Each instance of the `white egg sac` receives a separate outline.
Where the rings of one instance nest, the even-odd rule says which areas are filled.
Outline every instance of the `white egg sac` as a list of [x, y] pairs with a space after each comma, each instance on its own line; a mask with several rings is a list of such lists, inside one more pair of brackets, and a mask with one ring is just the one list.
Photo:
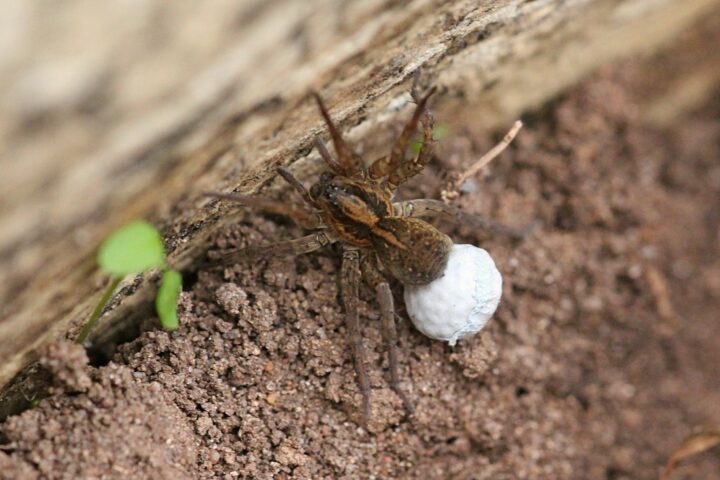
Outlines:
[[502, 277], [488, 252], [472, 245], [453, 245], [450, 253], [447, 266], [442, 276], [429, 284], [420, 286], [405, 286], [404, 299], [409, 316], [416, 328], [430, 338], [446, 341], [453, 347], [459, 339], [474, 335], [484, 327], [497, 309], [502, 293]]

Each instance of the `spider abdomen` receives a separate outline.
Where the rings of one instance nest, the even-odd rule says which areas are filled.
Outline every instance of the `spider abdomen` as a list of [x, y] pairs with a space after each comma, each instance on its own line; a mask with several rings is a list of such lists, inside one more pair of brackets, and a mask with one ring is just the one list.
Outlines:
[[382, 264], [393, 276], [406, 285], [423, 285], [431, 282], [441, 276], [447, 264], [450, 250], [453, 244], [451, 239], [428, 223], [422, 220], [413, 218], [387, 217], [378, 221], [375, 233], [372, 237], [372, 244]]

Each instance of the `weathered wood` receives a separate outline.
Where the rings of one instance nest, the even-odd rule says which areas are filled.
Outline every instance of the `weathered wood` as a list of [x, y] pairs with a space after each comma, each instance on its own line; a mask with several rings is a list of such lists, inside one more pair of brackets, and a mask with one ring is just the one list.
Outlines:
[[[622, 55], [655, 48], [718, 4], [718, 0], [568, 0], [564, 1], [374, 0], [266, 0], [193, 4], [151, 0], [125, 3], [69, 1], [60, 2], [10, 2], [0, 17], [0, 167], [0, 386], [33, 359], [35, 350], [49, 338], [77, 330], [90, 311], [104, 280], [94, 267], [93, 250], [110, 231], [132, 218], [143, 216], [162, 226], [176, 265], [185, 266], [206, 247], [205, 239], [225, 223], [198, 193], [204, 189], [252, 191], [271, 181], [274, 165], [285, 164], [302, 177], [317, 165], [311, 140], [324, 130], [307, 91], [317, 88], [330, 105], [331, 112], [353, 140], [362, 140], [366, 151], [382, 145], [383, 130], [405, 107], [409, 75], [418, 68], [441, 89], [437, 105], [439, 116], [485, 128], [506, 122], [551, 96], [593, 68]], [[149, 296], [148, 280], [138, 280], [116, 297], [113, 307], [123, 298], [123, 307], [105, 315], [105, 330]]]

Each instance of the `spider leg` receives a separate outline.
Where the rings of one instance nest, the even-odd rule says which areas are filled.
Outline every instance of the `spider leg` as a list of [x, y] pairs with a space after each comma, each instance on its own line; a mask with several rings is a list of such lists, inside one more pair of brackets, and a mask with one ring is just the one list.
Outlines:
[[366, 256], [361, 265], [362, 274], [365, 281], [376, 293], [381, 312], [382, 330], [385, 345], [385, 349], [387, 350], [391, 381], [390, 382], [391, 387], [402, 401], [408, 416], [414, 412], [414, 408], [408, 398], [400, 387], [400, 379], [398, 361], [397, 333], [395, 321], [395, 313], [393, 296], [389, 284], [378, 269], [376, 257], [372, 256]]
[[228, 194], [207, 192], [203, 195], [210, 197], [237, 203], [243, 206], [251, 207], [260, 209], [269, 213], [285, 216], [290, 218], [301, 227], [309, 230], [319, 228], [322, 224], [322, 220], [318, 213], [286, 202], [279, 201], [256, 196], [250, 196], [234, 194]]
[[335, 173], [341, 175], [345, 175], [345, 171], [340, 163], [335, 160], [332, 156], [328, 150], [326, 144], [319, 138], [315, 138], [315, 145], [322, 158], [330, 169]]
[[[432, 151], [432, 141], [433, 119], [426, 107], [427, 102], [437, 89], [433, 86], [423, 98], [418, 97], [414, 86], [412, 92], [413, 98], [416, 102], [416, 107], [411, 117], [394, 143], [389, 157], [383, 157], [372, 164], [370, 168], [370, 177], [375, 178], [388, 177], [388, 182], [391, 186], [395, 187], [420, 171], [431, 157]], [[423, 117], [424, 136], [421, 153], [408, 163], [405, 156], [408, 146], [416, 130], [421, 117]], [[408, 167], [403, 165], [409, 163]]]
[[316, 207], [316, 204], [309, 192], [299, 180], [288, 170], [284, 167], [278, 165], [277, 170], [278, 174], [296, 190], [307, 204], [312, 207]]
[[300, 238], [268, 244], [250, 246], [237, 250], [224, 253], [217, 257], [209, 259], [204, 266], [211, 266], [230, 265], [250, 260], [277, 254], [288, 254], [297, 255], [312, 252], [338, 240], [328, 232], [321, 231]]
[[421, 119], [421, 123], [423, 127], [423, 137], [419, 153], [411, 159], [402, 161], [390, 175], [388, 181], [392, 185], [399, 185], [405, 182], [422, 171], [432, 158], [434, 143], [433, 135], [434, 123], [434, 118], [427, 108]]
[[[317, 92], [312, 92], [322, 116], [328, 128], [337, 154], [339, 158], [339, 166], [345, 176], [365, 177], [365, 171], [361, 160], [357, 154], [347, 145], [328, 113], [323, 101]], [[320, 154], [325, 158], [321, 150]]]
[[360, 272], [359, 263], [360, 251], [356, 248], [346, 246], [343, 251], [343, 258], [340, 283], [342, 299], [345, 311], [347, 325], [358, 384], [363, 397], [363, 420], [367, 428], [371, 413], [370, 402], [371, 388], [367, 368], [358, 315], [358, 307]]
[[431, 199], [417, 199], [407, 201], [397, 202], [393, 204], [394, 211], [395, 215], [402, 217], [440, 217], [455, 223], [461, 224], [476, 228], [489, 230], [496, 234], [503, 235], [515, 240], [521, 240], [528, 236], [539, 225], [535, 223], [520, 229], [514, 228], [485, 218], [481, 216], [465, 212], [456, 206], [447, 204], [439, 200]]

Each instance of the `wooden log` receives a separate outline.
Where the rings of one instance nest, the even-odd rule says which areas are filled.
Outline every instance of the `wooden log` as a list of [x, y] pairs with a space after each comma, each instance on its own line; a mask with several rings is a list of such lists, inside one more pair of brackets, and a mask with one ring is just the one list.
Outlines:
[[[0, 387], [35, 358], [35, 352], [47, 339], [76, 332], [89, 313], [106, 280], [96, 269], [93, 255], [99, 243], [116, 227], [136, 217], [146, 217], [162, 228], [174, 263], [183, 268], [206, 249], [207, 237], [230, 220], [198, 194], [204, 190], [254, 191], [272, 181], [275, 165], [289, 165], [302, 179], [318, 165], [311, 141], [324, 130], [307, 91], [317, 88], [329, 103], [332, 114], [352, 140], [361, 141], [366, 152], [382, 146], [382, 131], [401, 113], [407, 102], [408, 78], [420, 67], [425, 81], [439, 85], [438, 116], [484, 129], [508, 123], [523, 111], [536, 106], [598, 66], [623, 55], [655, 49], [719, 4], [717, 0], [568, 0], [564, 1], [376, 0], [255, 0], [193, 4], [152, 0], [124, 3], [66, 0], [61, 2], [9, 2], [0, 16], [0, 264]], [[152, 280], [128, 279], [106, 313], [98, 336], [107, 335], [152, 295]]]

